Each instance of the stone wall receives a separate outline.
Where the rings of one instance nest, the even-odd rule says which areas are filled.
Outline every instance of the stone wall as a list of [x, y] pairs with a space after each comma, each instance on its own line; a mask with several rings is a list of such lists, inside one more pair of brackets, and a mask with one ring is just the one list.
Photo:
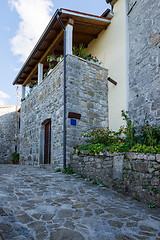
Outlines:
[[[21, 162], [27, 164], [39, 165], [44, 163], [43, 158], [43, 144], [44, 126], [48, 118], [51, 119], [51, 163], [54, 168], [63, 167], [63, 60], [55, 67], [48, 77], [45, 78], [31, 93], [21, 105], [21, 119], [20, 140], [21, 144], [20, 159]], [[99, 128], [105, 127], [108, 121], [107, 86], [107, 70], [97, 65], [84, 60], [72, 55], [68, 55], [66, 61], [66, 142], [67, 164], [69, 163], [73, 147], [81, 143], [81, 133], [84, 133], [96, 127]], [[67, 117], [69, 112], [72, 112], [81, 114], [81, 120], [76, 119], [76, 126], [71, 125], [71, 119]]]
[[[160, 124], [160, 100], [159, 102], [160, 90], [160, 37], [159, 39], [160, 33], [159, 23], [160, 15], [160, 0], [155, 0], [151, 2], [150, 0], [142, 0], [137, 2], [133, 8], [128, 17], [129, 29], [129, 110], [131, 118], [138, 121], [138, 122], [142, 122], [147, 112], [149, 122], [152, 124]], [[134, 0], [129, 1], [129, 11], [135, 2]]]
[[130, 152], [125, 154], [123, 153], [110, 153], [106, 152], [96, 156], [90, 156], [88, 150], [86, 150], [73, 155], [71, 161], [71, 167], [75, 172], [80, 174], [85, 177], [96, 181], [100, 181], [107, 186], [117, 190], [134, 198], [151, 204], [155, 204], [160, 207], [160, 154], [148, 154], [136, 153]]
[[63, 135], [62, 131], [63, 121], [63, 63], [61, 62], [39, 85], [35, 88], [21, 105], [21, 110], [20, 141], [20, 162], [24, 164], [28, 164], [35, 165], [43, 164], [43, 160], [44, 160], [42, 155], [44, 150], [44, 126], [47, 121], [51, 119], [51, 150], [52, 164], [56, 166], [60, 166], [63, 156], [62, 146], [63, 144]]
[[0, 163], [11, 163], [11, 155], [16, 149], [16, 145], [18, 148], [18, 140], [17, 142], [19, 127], [19, 121], [18, 114], [16, 106], [12, 105], [1, 105], [0, 108]]
[[83, 143], [83, 139], [80, 135], [86, 133], [92, 129], [99, 128], [101, 129], [108, 126], [108, 86], [107, 79], [108, 73], [106, 69], [88, 61], [86, 61], [75, 56], [68, 55], [67, 60], [67, 78], [66, 99], [67, 117], [69, 112], [73, 112], [81, 114], [81, 119], [76, 121], [76, 126], [71, 125], [71, 119], [67, 118], [66, 121], [67, 155], [67, 162], [69, 162], [72, 152], [72, 148]]

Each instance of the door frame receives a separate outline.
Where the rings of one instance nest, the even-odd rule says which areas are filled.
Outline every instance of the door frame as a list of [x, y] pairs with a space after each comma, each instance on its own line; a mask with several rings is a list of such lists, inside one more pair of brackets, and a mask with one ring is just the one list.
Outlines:
[[45, 124], [44, 144], [44, 164], [51, 164], [51, 120], [49, 121]]
[[[48, 165], [51, 165], [52, 161], [52, 120], [49, 116], [49, 118], [47, 118], [41, 123], [40, 130], [40, 146], [39, 150], [40, 148], [39, 155], [39, 165], [44, 165], [44, 152], [45, 136], [45, 127], [48, 122], [51, 122], [51, 138], [50, 145], [51, 143], [50, 159], [50, 164]], [[45, 165], [47, 165], [46, 163]]]

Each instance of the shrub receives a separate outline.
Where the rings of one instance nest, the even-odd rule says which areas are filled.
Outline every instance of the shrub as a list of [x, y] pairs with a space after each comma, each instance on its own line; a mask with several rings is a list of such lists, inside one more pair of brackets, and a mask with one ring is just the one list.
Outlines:
[[14, 153], [11, 154], [11, 158], [12, 156], [11, 160], [13, 164], [18, 164], [19, 162], [19, 153], [14, 152]]
[[86, 143], [90, 143], [76, 148], [79, 150], [89, 150], [90, 155], [91, 154], [97, 154], [106, 150], [112, 152], [125, 152], [130, 151], [146, 153], [160, 153], [160, 127], [156, 126], [150, 126], [147, 120], [147, 116], [145, 116], [144, 123], [143, 125], [139, 125], [135, 122], [130, 121], [132, 120], [128, 118], [128, 112], [122, 111], [122, 116], [125, 121], [126, 119], [126, 126], [121, 126], [120, 128], [117, 132], [107, 129], [109, 128], [103, 129], [97, 129], [93, 130], [86, 134], [82, 135], [86, 139]]

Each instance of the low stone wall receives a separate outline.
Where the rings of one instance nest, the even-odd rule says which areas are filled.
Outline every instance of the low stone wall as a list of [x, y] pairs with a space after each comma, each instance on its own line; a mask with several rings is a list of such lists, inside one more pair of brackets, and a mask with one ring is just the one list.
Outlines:
[[71, 160], [71, 168], [76, 172], [80, 174], [84, 177], [89, 178], [93, 180], [98, 180], [107, 186], [117, 190], [138, 200], [140, 200], [151, 204], [155, 204], [160, 207], [160, 154], [146, 154], [129, 152], [127, 153], [110, 153], [106, 152], [99, 155], [93, 156], [89, 155], [88, 149], [79, 153], [74, 154]]

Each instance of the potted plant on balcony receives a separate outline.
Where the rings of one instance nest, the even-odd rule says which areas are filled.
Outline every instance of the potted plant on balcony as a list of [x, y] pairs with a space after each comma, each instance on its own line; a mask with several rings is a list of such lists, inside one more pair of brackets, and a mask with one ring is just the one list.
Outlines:
[[52, 55], [47, 56], [47, 62], [49, 62], [49, 67], [46, 72], [45, 76], [46, 76], [51, 72], [55, 65], [57, 61], [57, 59], [55, 55], [54, 54]]
[[96, 56], [95, 57], [90, 54], [86, 56], [85, 53], [85, 46], [84, 44], [80, 44], [79, 47], [75, 46], [73, 46], [73, 55], [77, 56], [86, 60], [94, 63], [98, 65], [102, 64], [101, 63], [101, 61], [100, 63]]
[[85, 48], [84, 44], [80, 44], [79, 47], [75, 46], [73, 46], [73, 55], [77, 56], [84, 59], [85, 57]]
[[84, 59], [88, 61], [90, 61], [97, 64], [98, 65], [102, 64], [101, 63], [101, 61], [100, 63], [96, 56], [95, 57], [90, 54], [88, 55], [84, 58]]
[[52, 63], [56, 62], [57, 60], [55, 55], [54, 54], [52, 55], [47, 56], [47, 62]]
[[28, 84], [29, 88], [32, 88], [37, 85], [37, 81], [32, 81], [34, 82], [29, 82]]

